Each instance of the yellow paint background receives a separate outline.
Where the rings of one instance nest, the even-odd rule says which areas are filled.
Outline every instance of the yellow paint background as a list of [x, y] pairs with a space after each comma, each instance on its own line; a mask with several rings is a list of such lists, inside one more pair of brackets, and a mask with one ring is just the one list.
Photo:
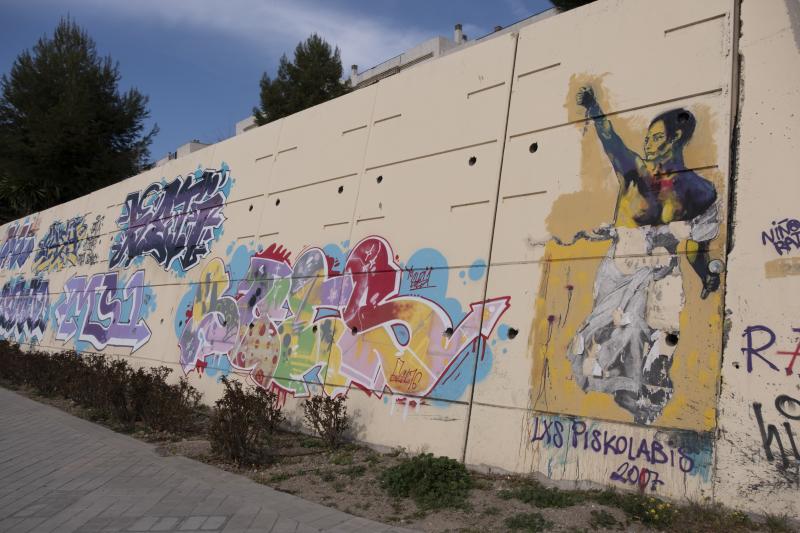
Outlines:
[[[567, 353], [568, 347], [577, 330], [592, 311], [593, 289], [598, 266], [610, 247], [611, 241], [592, 242], [581, 240], [569, 246], [561, 246], [551, 239], [545, 246], [542, 279], [536, 301], [529, 348], [533, 354], [532, 403], [535, 410], [632, 423], [633, 415], [616, 404], [611, 395], [595, 391], [585, 392], [575, 383]], [[675, 391], [654, 426], [705, 431], [714, 429], [716, 421], [716, 400], [720, 368], [723, 276], [721, 287], [704, 300], [699, 297], [703, 285], [682, 252], [679, 263], [683, 281], [684, 304], [680, 314], [680, 336], [670, 372]], [[571, 78], [566, 105], [568, 119], [584, 132], [582, 139], [581, 191], [562, 195], [554, 204], [546, 223], [551, 234], [569, 243], [579, 230], [590, 230], [614, 221], [614, 209], [621, 188], [592, 124], [585, 124], [582, 111], [575, 103], [575, 95], [579, 86], [592, 85], [603, 110], [613, 109], [602, 90], [602, 77], [576, 75]], [[695, 134], [683, 151], [688, 168], [706, 167], [717, 163], [717, 149], [712, 139], [714, 121], [707, 107], [687, 104], [674, 103], [670, 108], [685, 107], [694, 113], [697, 119]], [[634, 117], [612, 116], [612, 125], [628, 147], [639, 153], [650, 120], [659, 113], [645, 110]], [[722, 174], [715, 168], [703, 169], [698, 174], [715, 183], [720, 213], [719, 235], [710, 244], [710, 258], [724, 258], [725, 226], [724, 222], [726, 193]], [[568, 285], [574, 286], [568, 306]], [[685, 250], [685, 241], [678, 246], [681, 252]]]

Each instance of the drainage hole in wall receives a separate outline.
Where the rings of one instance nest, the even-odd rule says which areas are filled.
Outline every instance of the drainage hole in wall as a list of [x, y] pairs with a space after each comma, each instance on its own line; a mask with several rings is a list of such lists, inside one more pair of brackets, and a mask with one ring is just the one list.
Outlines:
[[538, 149], [538, 144], [537, 142], [533, 142], [529, 147], [530, 154], [531, 153], [535, 153]]
[[668, 333], [665, 338], [666, 344], [670, 346], [674, 346], [677, 345], [679, 338], [677, 334], [673, 333]]
[[733, 364], [734, 368], [738, 369], [740, 368], [740, 364], [737, 362], [733, 362]]
[[380, 184], [383, 180], [383, 176], [381, 175], [376, 178], [376, 182]]
[[312, 331], [316, 333], [318, 329], [318, 327], [319, 326], [315, 325], [312, 327]]
[[250, 204], [249, 209], [249, 211], [252, 211], [253, 210], [253, 206], [254, 205]]
[[474, 156], [473, 156], [471, 157], [470, 157], [468, 162], [469, 166], [473, 166], [476, 164], [477, 160], [478, 159]]
[[450, 338], [453, 334], [453, 329], [452, 327], [448, 327], [444, 332], [444, 336], [447, 338]]
[[338, 193], [341, 194], [343, 193], [344, 188], [343, 186], [339, 186], [338, 189]]
[[280, 199], [278, 199], [280, 198], [276, 199], [275, 205], [278, 206], [280, 205]]
[[509, 328], [508, 331], [508, 337], [509, 339], [513, 339], [518, 335], [519, 331], [515, 328]]
[[357, 335], [358, 334], [358, 330], [356, 326], [352, 327], [351, 332], [353, 335]]

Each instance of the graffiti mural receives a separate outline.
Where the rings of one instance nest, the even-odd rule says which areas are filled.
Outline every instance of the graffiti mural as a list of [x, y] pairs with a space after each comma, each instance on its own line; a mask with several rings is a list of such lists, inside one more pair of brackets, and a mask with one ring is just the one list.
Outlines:
[[777, 222], [773, 221], [770, 229], [761, 233], [762, 245], [767, 246], [769, 243], [779, 255], [800, 249], [800, 220], [786, 218]]
[[[778, 474], [791, 485], [800, 486], [800, 424], [800, 400], [787, 394], [778, 394], [774, 400], [774, 410], [760, 402], [752, 402], [752, 411], [761, 439], [764, 453], [768, 461], [775, 464]], [[795, 365], [800, 353], [800, 328], [787, 328], [796, 335], [793, 344], [784, 349], [779, 349], [778, 336], [772, 328], [764, 325], [752, 325], [745, 328], [743, 333], [744, 345], [741, 350], [746, 362], [746, 369], [749, 374], [768, 368], [768, 376], [773, 371], [783, 375], [787, 379], [800, 375], [800, 371], [796, 372]], [[782, 423], [776, 424], [769, 423], [766, 419], [771, 419], [780, 416]]]
[[79, 350], [90, 345], [97, 350], [102, 350], [108, 346], [130, 347], [132, 353], [142, 347], [151, 338], [151, 331], [144, 319], [150, 307], [154, 304], [152, 295], [144, 283], [145, 276], [143, 270], [138, 270], [131, 275], [127, 282], [120, 279], [117, 272], [100, 273], [90, 276], [73, 276], [65, 284], [64, 293], [55, 306], [56, 340], [64, 342], [72, 341]]
[[765, 423], [762, 404], [758, 402], [753, 402], [752, 408], [762, 440], [764, 452], [769, 462], [777, 461], [778, 470], [786, 480], [796, 486], [800, 486], [800, 423], [800, 400], [786, 394], [781, 394], [775, 397], [774, 408], [783, 421], [781, 431], [777, 425]]
[[[694, 335], [687, 335], [682, 319], [685, 302], [698, 302], [693, 311], [695, 318], [707, 312], [710, 318], [719, 301], [721, 261], [712, 258], [709, 245], [719, 234], [720, 220], [716, 185], [687, 166], [683, 152], [692, 140], [698, 122], [694, 112], [681, 108], [666, 111], [652, 118], [644, 135], [641, 154], [628, 146], [603, 111], [591, 87], [583, 85], [574, 92], [577, 105], [584, 110], [587, 123], [593, 124], [596, 138], [585, 138], [583, 153], [596, 154], [583, 168], [593, 174], [601, 167], [594, 159], [603, 155], [617, 179], [619, 188], [612, 222], [582, 229], [566, 238], [555, 234], [545, 247], [545, 267], [539, 303], [537, 317], [535, 349], [544, 368], [536, 377], [536, 407], [584, 416], [598, 416], [650, 425], [662, 416], [676, 391], [671, 370], [682, 348], [695, 350]], [[685, 417], [686, 413], [668, 413], [680, 428], [708, 430], [709, 416], [699, 405], [692, 424]], [[706, 396], [694, 395], [698, 404], [713, 406], [713, 389], [709, 389]], [[613, 406], [599, 399], [604, 396], [613, 401]], [[588, 143], [599, 143], [600, 153]]]
[[[421, 278], [430, 278], [431, 270], [423, 270], [421, 276], [410, 276], [396, 263], [389, 243], [380, 237], [370, 237], [360, 241], [340, 263], [320, 248], [308, 248], [292, 263], [286, 250], [276, 244], [250, 257], [246, 275], [236, 284], [221, 259], [214, 259], [204, 267], [199, 285], [192, 290], [184, 316], [177, 319], [181, 365], [186, 372], [205, 367], [207, 357], [225, 356], [234, 371], [248, 373], [259, 386], [276, 388], [296, 396], [308, 395], [310, 382], [329, 395], [344, 394], [352, 385], [381, 397], [386, 389], [400, 397], [424, 397], [455, 372], [469, 353], [483, 353], [485, 342], [510, 304], [508, 296], [474, 303], [458, 322], [435, 300], [412, 294], [409, 285], [419, 287]], [[447, 269], [441, 270], [446, 282]]]
[[[773, 347], [777, 340], [777, 336], [773, 330], [767, 326], [761, 325], [755, 325], [746, 327], [742, 336], [745, 340], [745, 346], [741, 350], [745, 357], [748, 373], [753, 373], [754, 361], [759, 361], [774, 371], [781, 372], [776, 363], [783, 365], [779, 358], [770, 355], [766, 352]], [[800, 336], [798, 336], [795, 346], [788, 350], [774, 350], [774, 356], [785, 356], [786, 365], [783, 370], [787, 376], [793, 375], [795, 362], [800, 355]], [[796, 334], [800, 334], [800, 328], [790, 328]]]
[[30, 220], [26, 218], [24, 222], [15, 222], [10, 225], [6, 232], [5, 239], [0, 246], [0, 269], [12, 269], [22, 267], [25, 263], [33, 251], [34, 247], [34, 241], [38, 228], [38, 219]]
[[544, 415], [534, 417], [531, 427], [530, 443], [544, 451], [551, 469], [580, 461], [581, 456], [590, 463], [604, 461], [610, 465], [608, 479], [622, 484], [635, 486], [642, 490], [656, 491], [666, 483], [667, 474], [696, 476], [706, 482], [710, 479], [712, 464], [713, 435], [682, 431], [656, 431], [644, 436], [634, 436], [611, 428], [601, 422], [575, 418]]
[[36, 278], [28, 280], [21, 278], [16, 278], [5, 283], [0, 294], [0, 338], [22, 342], [36, 343], [42, 340], [47, 325], [49, 308], [48, 280]]
[[152, 184], [142, 191], [136, 191], [128, 194], [123, 205], [122, 212], [116, 222], [121, 230], [112, 243], [109, 262], [111, 268], [129, 266], [136, 257], [149, 255], [166, 270], [174, 269], [177, 273], [189, 270], [210, 252], [212, 242], [218, 237], [225, 219], [223, 209], [232, 183], [228, 167], [224, 163], [220, 170], [200, 169], [185, 176], [178, 176], [172, 181]]
[[99, 238], [104, 218], [104, 215], [97, 215], [91, 224], [82, 216], [77, 216], [64, 222], [54, 221], [39, 242], [33, 264], [34, 273], [52, 272], [79, 265], [94, 265], [98, 260], [95, 248]]

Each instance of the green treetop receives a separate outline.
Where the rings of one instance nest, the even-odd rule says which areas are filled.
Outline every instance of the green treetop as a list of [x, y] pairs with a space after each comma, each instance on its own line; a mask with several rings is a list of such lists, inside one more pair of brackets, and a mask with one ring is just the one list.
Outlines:
[[122, 93], [118, 88], [120, 77], [118, 64], [109, 57], [99, 57], [93, 40], [74, 21], [67, 18], [60, 21], [51, 38], [43, 36], [32, 49], [19, 54], [7, 75], [0, 79], [0, 222], [4, 222], [81, 196], [135, 174], [141, 170], [149, 156], [148, 148], [158, 127], [144, 134], [143, 121], [148, 117], [147, 98], [134, 88]]
[[256, 123], [262, 125], [345, 94], [349, 89], [348, 85], [342, 82], [342, 66], [338, 47], [333, 49], [327, 42], [316, 34], [312, 34], [308, 39], [299, 43], [295, 49], [293, 62], [290, 63], [285, 54], [281, 57], [277, 77], [273, 80], [265, 72], [260, 82], [260, 106], [253, 109]]

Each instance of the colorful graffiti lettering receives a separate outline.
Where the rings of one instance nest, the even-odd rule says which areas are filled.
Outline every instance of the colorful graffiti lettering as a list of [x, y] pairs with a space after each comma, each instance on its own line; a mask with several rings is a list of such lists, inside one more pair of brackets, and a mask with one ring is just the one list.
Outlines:
[[34, 278], [26, 281], [20, 277], [5, 283], [0, 294], [0, 337], [7, 339], [12, 339], [18, 342], [39, 342], [42, 338], [47, 325], [47, 320], [49, 309], [49, 302], [48, 281], [40, 278]]
[[[741, 349], [746, 359], [748, 373], [753, 372], [753, 363], [754, 357], [758, 358], [770, 368], [775, 371], [780, 372], [778, 366], [771, 361], [763, 352], [769, 349], [775, 344], [777, 337], [773, 330], [766, 326], [762, 325], [756, 325], [745, 328], [742, 337], [746, 339], [746, 346]], [[800, 355], [800, 338], [798, 338], [797, 344], [793, 350], [781, 350], [775, 351], [776, 355], [788, 356], [788, 363], [784, 369], [786, 376], [791, 376], [794, 371], [794, 366], [795, 362]], [[755, 346], [755, 336], [758, 335], [763, 340], [758, 347]], [[793, 332], [800, 333], [800, 328], [791, 328]]]
[[786, 218], [777, 222], [773, 221], [770, 229], [761, 233], [762, 245], [766, 246], [768, 243], [772, 245], [776, 252], [780, 255], [791, 252], [792, 249], [800, 249], [800, 220]]
[[144, 270], [139, 270], [132, 274], [125, 284], [119, 279], [118, 273], [114, 272], [96, 274], [90, 277], [84, 276], [74, 276], [65, 283], [65, 292], [55, 307], [56, 331], [55, 338], [60, 341], [86, 342], [98, 350], [102, 350], [107, 346], [131, 347], [133, 353], [144, 345], [151, 337], [151, 331], [143, 317], [150, 296], [144, 284]]
[[246, 277], [234, 285], [222, 259], [213, 259], [206, 266], [185, 315], [185, 326], [181, 318], [178, 324], [181, 365], [186, 372], [204, 365], [207, 357], [222, 355], [228, 358], [233, 370], [247, 373], [261, 387], [273, 387], [298, 396], [309, 395], [309, 383], [317, 385], [328, 395], [344, 394], [353, 385], [381, 397], [386, 389], [399, 397], [425, 397], [452, 370], [458, 366], [469, 350], [482, 351], [486, 340], [509, 305], [509, 297], [502, 297], [471, 304], [469, 312], [456, 324], [440, 304], [424, 297], [400, 293], [403, 271], [396, 262], [389, 243], [380, 237], [369, 237], [358, 243], [343, 262], [342, 272], [333, 271], [337, 262], [320, 248], [307, 248], [292, 265], [287, 251], [275, 244], [251, 257]]
[[117, 222], [121, 230], [112, 244], [110, 255], [110, 267], [127, 267], [137, 256], [150, 255], [166, 270], [173, 269], [179, 272], [189, 270], [210, 252], [211, 243], [218, 236], [224, 221], [223, 209], [231, 186], [230, 171], [224, 163], [220, 170], [208, 169], [177, 177], [171, 182], [153, 183], [145, 189], [128, 194]]
[[34, 258], [33, 269], [35, 273], [58, 271], [70, 267], [80, 265], [93, 265], [99, 260], [94, 250], [98, 240], [104, 218], [104, 215], [97, 215], [90, 227], [87, 223], [84, 216], [77, 216], [64, 222], [60, 221], [53, 222], [46, 233], [40, 241]]
[[[789, 448], [785, 447], [778, 428], [772, 424], [765, 425], [762, 410], [762, 404], [758, 402], [753, 402], [753, 409], [762, 439], [763, 447], [768, 460], [772, 462], [775, 458], [773, 451], [773, 443], [777, 444], [778, 451], [781, 459], [782, 472], [787, 475], [789, 479], [795, 483], [800, 483], [800, 476], [797, 469], [800, 465], [800, 433], [796, 436], [789, 421], [796, 422], [800, 421], [800, 400], [785, 394], [776, 396], [774, 404], [776, 411], [787, 420], [782, 424], [785, 431]], [[793, 461], [795, 465], [793, 473], [790, 468]]]
[[[610, 479], [618, 481], [623, 480], [637, 485], [643, 478], [645, 486], [648, 482], [653, 490], [663, 483], [659, 478], [660, 476], [649, 467], [635, 466], [636, 462], [675, 468], [683, 473], [708, 478], [711, 466], [711, 452], [713, 440], [711, 436], [699, 436], [692, 432], [658, 432], [651, 437], [636, 437], [620, 434], [612, 430], [602, 429], [599, 424], [590, 424], [585, 421], [577, 419], [543, 416], [535, 416], [532, 424], [531, 443], [538, 443], [546, 448], [582, 450], [587, 453], [609, 456], [622, 456], [626, 461], [611, 474]], [[646, 474], [642, 475], [642, 471], [649, 471], [651, 475]]]
[[0, 268], [5, 269], [10, 269], [22, 267], [30, 256], [34, 248], [34, 241], [36, 233], [38, 229], [38, 219], [32, 221], [26, 220], [22, 223], [14, 222], [7, 230], [6, 238], [0, 246]]

